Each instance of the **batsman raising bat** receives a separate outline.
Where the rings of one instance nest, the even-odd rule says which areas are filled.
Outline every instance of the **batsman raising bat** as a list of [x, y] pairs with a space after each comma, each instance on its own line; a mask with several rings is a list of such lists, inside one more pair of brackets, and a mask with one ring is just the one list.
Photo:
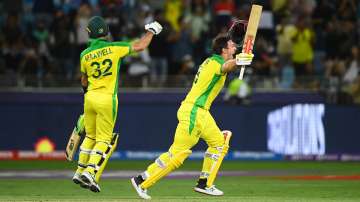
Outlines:
[[[223, 195], [223, 192], [215, 187], [214, 182], [221, 164], [229, 148], [229, 143], [232, 133], [229, 131], [221, 131], [209, 111], [212, 103], [223, 87], [228, 73], [236, 70], [239, 66], [252, 64], [253, 54], [249, 53], [243, 53], [237, 54], [235, 60], [234, 57], [237, 49], [237, 45], [229, 34], [220, 34], [213, 40], [212, 47], [213, 55], [205, 60], [200, 66], [194, 79], [192, 87], [190, 91], [182, 102], [177, 114], [178, 122], [174, 138], [173, 143], [167, 152], [162, 154], [148, 167], [146, 171], [131, 179], [131, 183], [141, 198], [146, 199], [152, 198], [147, 194], [147, 190], [159, 180], [183, 164], [184, 160], [192, 153], [190, 149], [202, 138], [207, 143], [208, 147], [205, 153], [202, 170], [196, 186], [194, 190], [201, 193], [216, 196]], [[243, 30], [242, 37], [244, 36], [246, 30]]]
[[86, 29], [90, 38], [89, 47], [82, 52], [80, 56], [81, 75], [81, 83], [86, 92], [84, 96], [84, 122], [86, 134], [80, 148], [78, 167], [73, 177], [73, 181], [82, 187], [87, 188], [94, 192], [100, 192], [99, 180], [105, 166], [116, 146], [118, 135], [113, 135], [113, 131], [117, 115], [118, 99], [117, 100], [119, 70], [122, 58], [129, 54], [131, 51], [139, 52], [145, 49], [150, 43], [154, 35], [159, 34], [162, 30], [162, 26], [157, 22], [153, 22], [149, 24], [145, 25], [146, 34], [140, 39], [132, 43], [122, 42], [112, 42], [108, 41], [109, 28], [104, 19], [98, 16], [95, 16], [90, 19]]

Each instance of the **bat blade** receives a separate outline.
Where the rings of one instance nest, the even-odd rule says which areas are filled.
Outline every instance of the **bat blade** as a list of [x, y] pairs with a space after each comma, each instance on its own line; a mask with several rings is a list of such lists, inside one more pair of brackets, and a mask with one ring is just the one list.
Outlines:
[[249, 19], [245, 36], [244, 44], [242, 52], [245, 53], [252, 53], [252, 51], [258, 28], [259, 23], [260, 21], [262, 10], [262, 6], [258, 5], [252, 5], [252, 7]]
[[[252, 53], [255, 40], [257, 31], [261, 16], [262, 10], [262, 6], [253, 4], [252, 6], [249, 19], [246, 32], [245, 34], [243, 47], [242, 52], [243, 53], [248, 53], [246, 54]], [[243, 76], [245, 71], [245, 66], [242, 66], [240, 72], [239, 79], [243, 80]]]
[[81, 139], [81, 134], [78, 133], [75, 128], [74, 129], [71, 135], [70, 136], [69, 140], [67, 144], [65, 152], [66, 156], [66, 158], [68, 161], [72, 161], [73, 160], [76, 153], [78, 149], [79, 144]]

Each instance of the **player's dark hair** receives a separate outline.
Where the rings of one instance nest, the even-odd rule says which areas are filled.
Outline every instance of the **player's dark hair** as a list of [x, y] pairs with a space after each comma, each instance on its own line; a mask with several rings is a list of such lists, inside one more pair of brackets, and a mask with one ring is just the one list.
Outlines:
[[220, 34], [218, 35], [214, 38], [214, 39], [212, 43], [212, 51], [215, 55], [216, 54], [220, 55], [222, 53], [222, 49], [225, 48], [227, 48], [227, 44], [230, 39], [231, 39], [229, 35], [227, 34]]

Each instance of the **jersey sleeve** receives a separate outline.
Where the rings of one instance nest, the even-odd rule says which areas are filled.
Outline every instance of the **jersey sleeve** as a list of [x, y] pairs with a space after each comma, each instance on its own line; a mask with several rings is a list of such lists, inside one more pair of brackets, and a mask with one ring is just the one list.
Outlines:
[[130, 54], [131, 52], [131, 44], [128, 42], [111, 42], [112, 46], [116, 46], [117, 48], [116, 54], [117, 53], [119, 57], [123, 57]]

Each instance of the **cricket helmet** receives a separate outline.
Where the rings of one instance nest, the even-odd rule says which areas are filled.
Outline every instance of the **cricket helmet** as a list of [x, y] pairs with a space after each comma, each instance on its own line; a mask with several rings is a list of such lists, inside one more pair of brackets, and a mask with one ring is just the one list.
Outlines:
[[95, 39], [101, 37], [107, 36], [109, 32], [109, 28], [105, 21], [102, 17], [98, 16], [93, 16], [95, 17], [90, 18], [88, 25], [86, 29], [88, 33], [90, 38]]

